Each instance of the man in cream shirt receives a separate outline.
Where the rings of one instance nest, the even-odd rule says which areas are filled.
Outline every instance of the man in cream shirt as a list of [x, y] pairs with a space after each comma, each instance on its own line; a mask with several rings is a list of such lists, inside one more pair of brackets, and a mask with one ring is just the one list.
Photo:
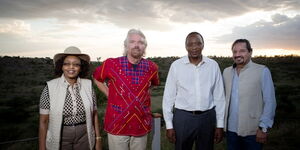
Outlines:
[[267, 140], [267, 135], [268, 129], [272, 127], [274, 120], [276, 105], [274, 86], [270, 71], [266, 66], [255, 63], [251, 60], [252, 50], [250, 42], [246, 39], [237, 39], [232, 45], [232, 53], [234, 64], [231, 66], [226, 68], [223, 73], [226, 97], [225, 126], [227, 145], [228, 150], [238, 150], [242, 149], [255, 150], [261, 150], [264, 144]]

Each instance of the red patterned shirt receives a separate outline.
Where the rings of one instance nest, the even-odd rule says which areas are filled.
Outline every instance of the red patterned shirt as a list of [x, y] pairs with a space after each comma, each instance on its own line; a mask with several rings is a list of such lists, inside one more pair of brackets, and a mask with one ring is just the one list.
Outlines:
[[150, 89], [151, 85], [159, 85], [158, 68], [156, 64], [149, 60], [143, 59], [137, 64], [132, 64], [128, 61], [127, 57], [123, 57], [115, 58], [110, 58], [103, 62], [103, 64], [96, 69], [93, 75], [95, 79], [101, 82], [108, 80], [108, 86], [109, 90], [108, 101], [104, 123], [104, 128], [108, 133], [116, 135], [141, 136], [147, 134], [151, 129], [152, 118], [150, 106]]

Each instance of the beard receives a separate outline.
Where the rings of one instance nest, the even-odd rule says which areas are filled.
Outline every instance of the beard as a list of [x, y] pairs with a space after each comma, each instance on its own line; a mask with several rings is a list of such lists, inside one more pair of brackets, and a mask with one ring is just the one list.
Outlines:
[[238, 57], [234, 57], [234, 61], [236, 64], [240, 64], [244, 63], [244, 58], [240, 56]]
[[133, 48], [132, 50], [131, 48], [129, 55], [134, 58], [138, 59], [142, 57], [144, 55], [144, 51], [142, 49], [138, 48]]

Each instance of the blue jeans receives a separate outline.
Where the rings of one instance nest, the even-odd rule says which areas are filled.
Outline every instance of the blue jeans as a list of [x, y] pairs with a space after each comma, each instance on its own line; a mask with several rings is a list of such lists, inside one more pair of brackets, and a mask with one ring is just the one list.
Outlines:
[[262, 150], [262, 144], [257, 142], [256, 141], [256, 135], [251, 135], [243, 137], [242, 136], [238, 136], [237, 133], [228, 131], [226, 132], [227, 146], [227, 150]]

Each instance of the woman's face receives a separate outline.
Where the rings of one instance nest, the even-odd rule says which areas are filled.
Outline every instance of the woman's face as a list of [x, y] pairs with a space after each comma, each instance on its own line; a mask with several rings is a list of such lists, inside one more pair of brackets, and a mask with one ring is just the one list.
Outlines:
[[76, 80], [80, 72], [81, 64], [81, 62], [79, 58], [75, 56], [67, 56], [64, 60], [63, 64], [62, 69], [64, 75], [67, 80], [74, 80], [74, 79]]

